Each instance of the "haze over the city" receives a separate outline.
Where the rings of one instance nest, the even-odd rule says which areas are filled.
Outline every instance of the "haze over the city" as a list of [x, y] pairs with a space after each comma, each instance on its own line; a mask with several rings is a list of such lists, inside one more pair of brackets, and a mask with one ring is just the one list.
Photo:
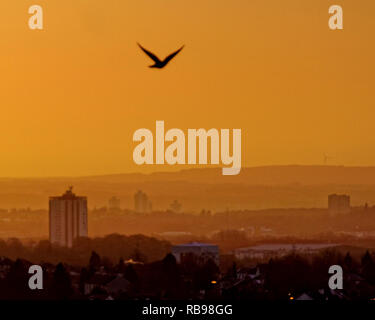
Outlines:
[[61, 195], [71, 184], [77, 194], [87, 196], [89, 208], [108, 206], [108, 201], [113, 195], [121, 199], [121, 207], [125, 209], [134, 209], [134, 195], [139, 190], [145, 191], [153, 203], [153, 210], [167, 210], [174, 199], [182, 204], [182, 212], [200, 213], [202, 209], [214, 211], [280, 208], [327, 208], [327, 196], [332, 193], [342, 193], [351, 195], [351, 202], [353, 206], [371, 205], [375, 204], [375, 167], [306, 166], [267, 166], [265, 167], [243, 168], [241, 175], [228, 177], [220, 175], [220, 169], [194, 169], [177, 172], [159, 172], [151, 174], [128, 174], [74, 177], [46, 178], [19, 178], [15, 179], [5, 178], [0, 179], [0, 208], [6, 209], [21, 208], [44, 209], [48, 207], [48, 198], [52, 196]]

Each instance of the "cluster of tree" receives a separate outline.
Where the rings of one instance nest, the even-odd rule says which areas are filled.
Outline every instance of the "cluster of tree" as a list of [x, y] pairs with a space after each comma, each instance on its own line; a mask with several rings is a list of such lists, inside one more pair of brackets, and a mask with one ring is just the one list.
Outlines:
[[[44, 290], [29, 290], [28, 285], [28, 268], [32, 263], [28, 261], [19, 259], [13, 261], [3, 258], [0, 262], [0, 270], [3, 274], [0, 278], [0, 299], [85, 299], [89, 297], [84, 289], [86, 283], [92, 283], [94, 277], [100, 275], [107, 275], [115, 277], [120, 274], [130, 283], [130, 289], [114, 298], [119, 299], [196, 299], [203, 289], [206, 293], [205, 298], [256, 299], [282, 300], [297, 296], [305, 292], [312, 296], [323, 289], [328, 290], [329, 267], [333, 265], [341, 265], [344, 271], [344, 289], [340, 290], [347, 298], [367, 300], [373, 298], [375, 291], [375, 255], [367, 251], [359, 260], [354, 258], [348, 253], [344, 255], [330, 250], [314, 256], [302, 256], [294, 254], [279, 258], [271, 259], [268, 263], [259, 265], [260, 272], [255, 281], [241, 283], [246, 285], [242, 287], [236, 273], [240, 271], [234, 263], [228, 270], [226, 274], [220, 274], [218, 267], [212, 260], [202, 260], [193, 255], [188, 255], [178, 264], [174, 256], [169, 253], [162, 259], [148, 263], [126, 263], [121, 257], [116, 264], [107, 257], [101, 257], [97, 252], [93, 251], [83, 267], [79, 267], [60, 263], [53, 265], [46, 263], [42, 263]], [[98, 298], [109, 296], [103, 287], [97, 286], [88, 294]], [[227, 282], [229, 290], [218, 290], [220, 282]], [[1, 268], [5, 265], [10, 266], [6, 272]], [[142, 256], [141, 252], [137, 253]]]
[[90, 253], [94, 251], [101, 255], [105, 261], [119, 261], [120, 258], [126, 259], [131, 259], [143, 262], [149, 262], [158, 260], [165, 256], [170, 250], [171, 244], [166, 241], [158, 240], [154, 238], [141, 235], [136, 235], [128, 236], [116, 234], [112, 234], [101, 238], [77, 238], [71, 248], [63, 247], [51, 244], [48, 240], [43, 240], [33, 246], [29, 245], [24, 245], [20, 240], [13, 238], [6, 241], [0, 239], [0, 256], [4, 256], [14, 260], [18, 258], [26, 259], [35, 263], [50, 262], [48, 263], [56, 264], [62, 261], [71, 265], [82, 266], [86, 265], [90, 257]]
[[[20, 259], [13, 261], [7, 258], [0, 260], [0, 267], [6, 265], [11, 267], [0, 278], [0, 299], [12, 300], [16, 299], [39, 300], [84, 299], [88, 298], [85, 288], [85, 283], [90, 283], [95, 276], [99, 275], [113, 276], [114, 278], [120, 274], [130, 283], [130, 289], [115, 298], [120, 299], [150, 298], [159, 299], [186, 299], [196, 296], [203, 289], [210, 289], [212, 280], [217, 278], [219, 274], [219, 269], [213, 261], [209, 260], [203, 263], [193, 256], [186, 258], [182, 264], [177, 264], [175, 257], [169, 253], [161, 260], [149, 263], [138, 264], [126, 263], [121, 258], [116, 265], [107, 258], [102, 258], [97, 252], [93, 251], [88, 262], [84, 267], [80, 268], [60, 263], [55, 266], [46, 263], [42, 264], [43, 274], [43, 290], [29, 290], [28, 283], [29, 278], [28, 269], [32, 263], [26, 260]], [[108, 295], [102, 287], [96, 286], [88, 295], [96, 297], [107, 297]], [[73, 276], [80, 270], [79, 277]]]
[[332, 275], [328, 273], [330, 266], [337, 265], [343, 267], [343, 293], [350, 299], [367, 299], [372, 298], [375, 293], [375, 256], [367, 251], [360, 260], [353, 258], [348, 252], [345, 256], [334, 250], [327, 250], [321, 254], [310, 257], [304, 257], [296, 254], [292, 254], [278, 259], [271, 259], [265, 267], [265, 288], [270, 293], [269, 298], [274, 299], [281, 299], [290, 296], [295, 296], [306, 292], [313, 293], [323, 289], [328, 289], [328, 283], [329, 279]]
[[[134, 285], [140, 298], [169, 299], [187, 299], [196, 298], [201, 290], [211, 290], [213, 285], [211, 281], [219, 279], [220, 271], [217, 265], [210, 259], [203, 262], [192, 255], [185, 259], [179, 265], [172, 254], [167, 254], [164, 259], [148, 264], [142, 265], [128, 266], [124, 276], [132, 275], [132, 277], [127, 279]], [[131, 281], [135, 278], [138, 282]], [[136, 279], [134, 276], [136, 273]]]
[[74, 297], [75, 293], [72, 285], [71, 278], [69, 273], [62, 263], [60, 263], [54, 268], [54, 272], [49, 273], [44, 267], [43, 278], [43, 290], [31, 290], [29, 287], [29, 276], [28, 271], [31, 263], [22, 259], [18, 259], [15, 261], [6, 261], [10, 264], [10, 268], [5, 277], [0, 279], [0, 300], [40, 300], [63, 299], [68, 299]]

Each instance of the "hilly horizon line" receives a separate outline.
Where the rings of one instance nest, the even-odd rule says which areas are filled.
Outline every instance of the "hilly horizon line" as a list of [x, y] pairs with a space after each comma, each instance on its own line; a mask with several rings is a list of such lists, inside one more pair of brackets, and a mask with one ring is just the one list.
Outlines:
[[220, 168], [189, 168], [178, 171], [146, 173], [131, 173], [78, 177], [22, 178], [10, 178], [0, 179], [0, 208], [45, 208], [48, 204], [48, 197], [62, 195], [69, 186], [73, 186], [75, 193], [89, 197], [91, 208], [107, 206], [109, 198], [115, 196], [120, 199], [123, 207], [131, 209], [134, 205], [134, 195], [139, 189], [147, 194], [152, 202], [154, 210], [163, 210], [169, 207], [173, 200], [177, 200], [182, 203], [185, 211], [194, 212], [200, 212], [203, 208], [218, 211], [228, 208], [234, 209], [297, 208], [327, 207], [327, 196], [334, 193], [350, 195], [353, 206], [361, 205], [365, 203], [375, 204], [375, 166], [304, 165], [270, 165], [242, 168], [242, 174], [235, 176], [223, 176]]
[[291, 164], [287, 165], [264, 165], [243, 167], [239, 175], [223, 177], [221, 174], [222, 167], [194, 168], [190, 168], [177, 170], [165, 171], [161, 170], [152, 172], [128, 172], [101, 174], [75, 175], [38, 176], [30, 176], [20, 177], [4, 176], [0, 177], [0, 181], [9, 180], [38, 180], [61, 179], [76, 179], [99, 178], [111, 177], [132, 176], [137, 176], [150, 177], [160, 175], [170, 176], [174, 175], [200, 172], [204, 171], [209, 172], [218, 172], [218, 178], [221, 177], [232, 180], [240, 178], [244, 171], [275, 169], [337, 169], [360, 170], [375, 170], [375, 166], [341, 165], [310, 165]]

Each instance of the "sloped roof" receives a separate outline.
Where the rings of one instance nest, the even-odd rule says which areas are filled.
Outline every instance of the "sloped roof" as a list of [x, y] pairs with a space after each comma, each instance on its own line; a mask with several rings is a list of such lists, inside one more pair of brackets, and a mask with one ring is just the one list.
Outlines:
[[306, 293], [304, 293], [297, 298], [295, 299], [298, 300], [313, 300], [313, 298]]
[[204, 243], [196, 242], [193, 242], [189, 243], [176, 245], [173, 247], [217, 247], [217, 245]]
[[114, 293], [123, 292], [127, 291], [130, 287], [130, 282], [123, 277], [122, 276], [118, 276], [107, 284], [106, 287], [107, 291], [110, 293]]

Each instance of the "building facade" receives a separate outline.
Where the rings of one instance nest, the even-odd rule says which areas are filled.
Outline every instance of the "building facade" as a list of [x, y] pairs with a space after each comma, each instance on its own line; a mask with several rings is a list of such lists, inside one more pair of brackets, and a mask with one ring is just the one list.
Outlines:
[[152, 204], [150, 200], [148, 198], [147, 194], [139, 190], [135, 195], [134, 198], [135, 212], [142, 213], [147, 213], [152, 211]]
[[257, 261], [268, 262], [272, 258], [279, 258], [293, 253], [303, 255], [313, 255], [328, 249], [332, 249], [338, 246], [338, 244], [330, 243], [296, 243], [292, 244], [284, 243], [274, 243], [268, 244], [257, 245], [249, 247], [243, 248], [237, 248], [230, 252], [232, 254], [239, 260], [246, 259], [256, 259]]
[[76, 196], [72, 191], [72, 186], [62, 196], [54, 197], [50, 197], [49, 204], [49, 235], [51, 243], [67, 247], [72, 247], [74, 239], [81, 237], [88, 237], [87, 197]]
[[121, 204], [121, 203], [120, 199], [114, 196], [110, 198], [108, 202], [108, 206], [109, 210], [120, 210]]
[[343, 214], [350, 213], [350, 196], [348, 195], [344, 195], [332, 194], [328, 196], [328, 207], [330, 214]]
[[172, 253], [175, 257], [177, 262], [180, 263], [184, 261], [184, 259], [188, 259], [193, 256], [202, 264], [206, 262], [211, 259], [215, 264], [219, 265], [219, 249], [217, 245], [194, 242], [191, 243], [176, 245], [172, 247]]

